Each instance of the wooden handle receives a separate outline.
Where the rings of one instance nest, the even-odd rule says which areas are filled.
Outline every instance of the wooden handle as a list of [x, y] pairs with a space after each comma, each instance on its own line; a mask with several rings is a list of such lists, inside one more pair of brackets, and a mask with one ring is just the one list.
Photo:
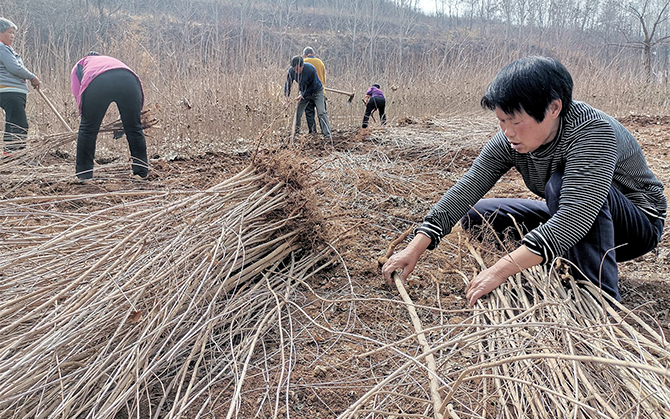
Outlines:
[[47, 104], [56, 115], [59, 119], [61, 122], [69, 132], [73, 132], [72, 128], [69, 125], [46, 96], [44, 94], [38, 86], [36, 89], [40, 96], [44, 99]]
[[324, 90], [337, 93], [344, 94], [349, 96], [351, 97], [355, 94], [352, 92], [348, 92], [339, 90], [326, 87], [324, 87]]

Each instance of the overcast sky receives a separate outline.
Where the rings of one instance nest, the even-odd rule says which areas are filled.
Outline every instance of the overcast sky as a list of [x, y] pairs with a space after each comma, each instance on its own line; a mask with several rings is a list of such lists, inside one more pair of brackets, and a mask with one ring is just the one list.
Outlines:
[[418, 0], [419, 7], [426, 13], [433, 13], [435, 10], [435, 0]]

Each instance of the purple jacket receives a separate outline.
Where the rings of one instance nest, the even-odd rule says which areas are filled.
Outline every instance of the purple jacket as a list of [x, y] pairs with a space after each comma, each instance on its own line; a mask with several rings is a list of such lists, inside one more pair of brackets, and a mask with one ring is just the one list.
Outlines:
[[77, 102], [80, 115], [82, 111], [81, 97], [83, 93], [95, 77], [109, 70], [118, 69], [126, 69], [135, 75], [141, 83], [139, 78], [129, 67], [119, 60], [108, 56], [96, 55], [83, 57], [73, 68], [71, 74], [71, 90]]
[[370, 87], [366, 93], [367, 96], [373, 97], [377, 97], [384, 98], [383, 92], [378, 88], [373, 86], [371, 87]]

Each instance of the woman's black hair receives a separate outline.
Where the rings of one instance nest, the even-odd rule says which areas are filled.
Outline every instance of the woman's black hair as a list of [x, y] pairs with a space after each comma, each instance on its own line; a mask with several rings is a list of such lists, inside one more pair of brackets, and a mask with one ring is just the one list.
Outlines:
[[515, 61], [507, 65], [500, 70], [488, 87], [486, 92], [481, 101], [481, 106], [486, 109], [494, 110], [499, 107], [506, 114], [510, 115], [522, 110], [539, 122], [543, 121], [550, 104], [556, 99], [560, 99], [562, 103], [561, 116], [566, 114], [572, 101], [573, 80], [567, 69], [558, 61], [552, 58], [535, 56], [530, 56]]

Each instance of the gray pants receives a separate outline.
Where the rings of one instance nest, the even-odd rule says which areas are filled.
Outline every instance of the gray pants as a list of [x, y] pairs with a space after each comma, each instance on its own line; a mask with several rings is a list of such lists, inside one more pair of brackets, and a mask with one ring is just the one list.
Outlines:
[[305, 109], [309, 103], [313, 103], [316, 107], [322, 134], [328, 138], [332, 138], [328, 117], [325, 105], [325, 100], [323, 90], [321, 90], [308, 97], [303, 97], [298, 104], [296, 112], [296, 134], [300, 129], [302, 115], [305, 111]]

